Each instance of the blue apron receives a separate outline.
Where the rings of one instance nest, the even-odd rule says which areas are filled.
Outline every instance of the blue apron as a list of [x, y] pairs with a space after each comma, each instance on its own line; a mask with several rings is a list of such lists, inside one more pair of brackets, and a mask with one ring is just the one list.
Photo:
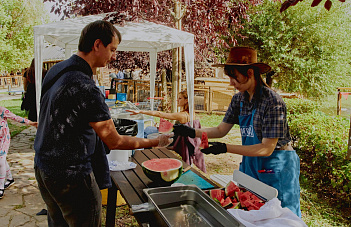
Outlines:
[[[278, 190], [278, 198], [281, 202], [281, 207], [287, 207], [298, 216], [301, 217], [300, 202], [300, 187], [299, 183], [300, 161], [298, 156], [295, 151], [279, 150], [275, 150], [269, 157], [253, 157], [243, 156], [242, 162], [240, 165], [239, 170], [268, 185], [272, 186]], [[253, 126], [253, 118], [256, 111], [256, 105], [250, 115], [239, 115], [239, 122], [242, 139], [242, 145], [253, 145], [261, 143], [257, 136]], [[241, 101], [240, 106], [240, 111], [241, 113], [243, 103]]]

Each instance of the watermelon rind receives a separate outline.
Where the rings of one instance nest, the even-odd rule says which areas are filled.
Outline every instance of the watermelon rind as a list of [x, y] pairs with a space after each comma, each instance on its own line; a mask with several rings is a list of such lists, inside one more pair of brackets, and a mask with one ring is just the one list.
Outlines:
[[[161, 184], [165, 183], [170, 184], [178, 180], [182, 173], [183, 169], [183, 165], [181, 161], [177, 159], [165, 158], [163, 159], [158, 159], [157, 161], [159, 160], [166, 161], [170, 159], [173, 161], [176, 161], [180, 164], [176, 167], [171, 169], [168, 169], [163, 171], [159, 171], [153, 170], [147, 167], [145, 167], [144, 163], [147, 162], [147, 161], [146, 161], [141, 164], [142, 168], [146, 176], [154, 182], [160, 183]], [[154, 159], [150, 159], [149, 161], [153, 160], [154, 161], [156, 160]]]

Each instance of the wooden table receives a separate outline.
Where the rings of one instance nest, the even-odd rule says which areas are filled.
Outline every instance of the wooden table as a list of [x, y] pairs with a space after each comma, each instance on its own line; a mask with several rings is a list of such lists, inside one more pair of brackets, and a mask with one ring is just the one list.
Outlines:
[[[129, 207], [147, 202], [148, 202], [147, 196], [143, 193], [143, 189], [148, 188], [160, 187], [161, 186], [151, 181], [143, 172], [141, 165], [141, 163], [147, 160], [157, 158], [179, 158], [166, 148], [154, 148], [152, 149], [137, 150], [132, 158], [131, 156], [131, 161], [138, 165], [135, 169], [123, 171], [111, 171], [111, 175], [113, 186], [108, 189], [108, 195], [106, 219], [106, 227], [115, 226], [116, 203], [117, 199], [117, 190], [119, 190]], [[160, 226], [160, 224], [156, 222], [155, 216], [150, 212], [134, 213], [134, 215], [140, 226], [146, 225], [153, 226]], [[218, 186], [195, 169], [191, 167], [191, 170], [217, 188]], [[183, 168], [190, 166], [183, 162]]]

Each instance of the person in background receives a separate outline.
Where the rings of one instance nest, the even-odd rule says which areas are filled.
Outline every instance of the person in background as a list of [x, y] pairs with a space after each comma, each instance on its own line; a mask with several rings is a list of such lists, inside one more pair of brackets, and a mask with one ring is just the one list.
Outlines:
[[[116, 76], [118, 77], [116, 78], [120, 80], [117, 81], [120, 83], [122, 83], [124, 78], [124, 74], [122, 70], [120, 68], [119, 70]], [[118, 84], [118, 92], [120, 93], [124, 92], [122, 90], [122, 84]]]
[[230, 51], [229, 56], [225, 64], [214, 65], [224, 67], [224, 73], [230, 77], [230, 84], [234, 86], [239, 92], [234, 95], [223, 120], [217, 127], [201, 129], [194, 129], [184, 125], [174, 125], [174, 134], [186, 135], [193, 137], [201, 137], [203, 132], [207, 133], [208, 138], [220, 138], [226, 136], [235, 123], [240, 126], [242, 141], [242, 145], [236, 145], [214, 142], [211, 147], [200, 150], [204, 153], [218, 154], [227, 152], [242, 155], [243, 157], [239, 170], [258, 180], [271, 186], [278, 190], [278, 198], [281, 202], [282, 207], [287, 207], [301, 218], [300, 203], [300, 188], [299, 184], [300, 160], [296, 152], [291, 145], [291, 139], [287, 119], [287, 112], [286, 105], [281, 97], [269, 87], [263, 80], [261, 75], [270, 71], [271, 67], [264, 63], [257, 62], [257, 53], [254, 49], [247, 47], [233, 47]]
[[[25, 110], [28, 111], [28, 119], [32, 121], [37, 121], [37, 113], [36, 98], [35, 77], [35, 62], [34, 57], [29, 68], [24, 72], [23, 79], [23, 84], [25, 93], [24, 94], [23, 100], [21, 106], [21, 110]], [[44, 67], [42, 70], [42, 79], [44, 78], [47, 72], [47, 71]]]
[[[175, 151], [182, 157], [183, 161], [190, 165], [194, 163], [201, 170], [206, 173], [206, 168], [203, 154], [200, 150], [201, 140], [200, 138], [191, 138], [187, 136], [181, 136], [181, 135], [174, 139], [174, 142], [170, 148], [171, 148]], [[179, 93], [177, 103], [180, 108], [180, 112], [172, 113], [167, 113], [160, 111], [133, 110], [125, 110], [132, 113], [132, 115], [139, 114], [144, 114], [170, 120], [175, 120], [177, 124], [184, 124], [188, 126], [191, 126], [189, 112], [188, 97], [187, 92], [188, 91], [184, 90]], [[193, 120], [194, 128], [201, 128], [200, 120]], [[153, 133], [158, 132], [156, 128], [153, 130], [148, 127], [148, 130]]]
[[8, 152], [10, 144], [11, 137], [10, 136], [10, 132], [7, 121], [9, 119], [28, 125], [32, 126], [37, 127], [37, 122], [33, 122], [25, 118], [16, 115], [4, 107], [0, 106], [0, 199], [3, 198], [5, 189], [7, 189], [12, 185], [15, 183], [14, 179], [12, 174], [8, 163], [6, 159]]
[[122, 39], [120, 33], [110, 22], [100, 20], [87, 24], [83, 29], [79, 41], [78, 52], [68, 59], [53, 66], [45, 76], [42, 87], [41, 105], [39, 116], [40, 121], [34, 144], [35, 153], [34, 162], [35, 173], [41, 195], [47, 206], [49, 226], [101, 226], [101, 189], [112, 186], [105, 150], [105, 144], [109, 149], [126, 150], [148, 147], [166, 146], [173, 141], [167, 136], [162, 135], [155, 139], [148, 139], [119, 135], [115, 127], [103, 95], [92, 79], [93, 72], [96, 68], [106, 66], [110, 61], [115, 61], [117, 48]]

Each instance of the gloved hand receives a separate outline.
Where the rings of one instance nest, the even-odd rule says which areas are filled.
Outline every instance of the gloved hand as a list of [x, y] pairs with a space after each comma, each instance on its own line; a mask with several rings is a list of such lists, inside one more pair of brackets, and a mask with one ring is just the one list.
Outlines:
[[211, 153], [216, 155], [218, 154], [225, 153], [227, 152], [227, 148], [225, 143], [217, 142], [209, 142], [210, 145], [213, 145], [209, 147], [204, 149], [201, 149], [201, 152], [207, 154], [211, 154]]
[[166, 147], [172, 143], [173, 142], [173, 138], [170, 138], [174, 135], [172, 134], [167, 134], [169, 135], [163, 134], [160, 135], [156, 138], [159, 139], [159, 142], [157, 147]]
[[186, 136], [193, 138], [195, 138], [196, 134], [195, 133], [195, 129], [190, 127], [183, 124], [177, 124], [173, 125], [173, 131], [175, 135]]

